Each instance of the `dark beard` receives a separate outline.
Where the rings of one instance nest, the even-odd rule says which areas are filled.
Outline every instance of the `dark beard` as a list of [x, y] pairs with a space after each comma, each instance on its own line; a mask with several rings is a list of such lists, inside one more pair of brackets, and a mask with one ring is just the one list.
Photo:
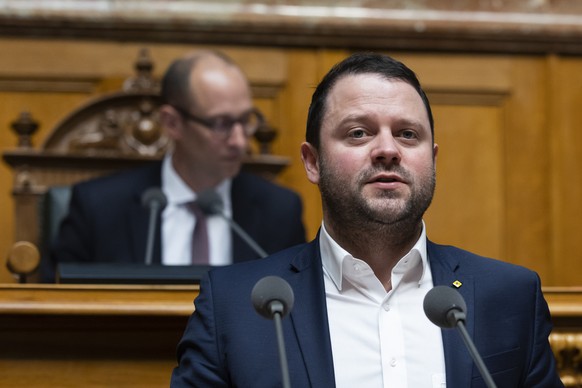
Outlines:
[[418, 236], [423, 215], [430, 205], [433, 197], [436, 184], [436, 178], [434, 169], [428, 174], [429, 178], [418, 185], [414, 185], [414, 178], [409, 173], [399, 166], [378, 166], [372, 170], [365, 171], [358, 177], [357, 182], [366, 182], [368, 178], [380, 172], [395, 172], [411, 183], [411, 197], [400, 206], [388, 201], [390, 198], [397, 199], [396, 194], [386, 191], [384, 197], [387, 201], [385, 206], [367, 202], [361, 195], [362, 184], [355, 189], [337, 179], [338, 173], [329, 168], [324, 160], [320, 157], [320, 175], [319, 186], [321, 193], [323, 205], [329, 220], [335, 227], [335, 231], [354, 243], [358, 240], [365, 244], [375, 237], [384, 239], [389, 238], [393, 244], [403, 243]]

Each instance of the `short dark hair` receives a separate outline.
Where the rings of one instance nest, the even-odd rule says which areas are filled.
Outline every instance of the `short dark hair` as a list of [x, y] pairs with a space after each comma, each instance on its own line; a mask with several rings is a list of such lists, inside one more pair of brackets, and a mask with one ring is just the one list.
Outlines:
[[418, 79], [414, 72], [402, 63], [387, 55], [375, 53], [355, 53], [333, 66], [331, 70], [326, 74], [314, 91], [308, 113], [306, 129], [306, 141], [313, 145], [317, 149], [319, 149], [320, 143], [320, 133], [322, 122], [326, 109], [327, 97], [330, 91], [337, 82], [344, 77], [349, 75], [364, 74], [368, 73], [381, 75], [387, 79], [395, 79], [403, 81], [411, 85], [419, 94], [426, 108], [429, 120], [432, 136], [434, 141], [434, 122], [429, 100], [422, 88]]
[[185, 104], [195, 104], [195, 101], [191, 101], [193, 95], [190, 90], [190, 77], [192, 70], [202, 58], [215, 57], [220, 59], [230, 65], [238, 67], [234, 61], [225, 54], [218, 51], [208, 50], [203, 50], [177, 59], [172, 62], [166, 71], [161, 81], [161, 89], [160, 94], [162, 99], [162, 103], [179, 107], [186, 108]]

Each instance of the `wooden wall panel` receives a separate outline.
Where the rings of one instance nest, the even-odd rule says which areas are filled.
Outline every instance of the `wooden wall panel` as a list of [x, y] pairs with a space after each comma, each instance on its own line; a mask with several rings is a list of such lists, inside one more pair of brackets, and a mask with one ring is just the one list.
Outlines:
[[541, 273], [543, 278], [549, 283], [553, 282], [551, 264], [548, 259], [550, 254], [549, 225], [550, 218], [549, 209], [549, 188], [545, 182], [548, 175], [549, 159], [538, 157], [548, 152], [548, 144], [543, 133], [547, 116], [547, 112], [544, 103], [546, 88], [544, 66], [543, 61], [514, 58], [512, 62], [511, 76], [512, 74], [511, 93], [506, 106], [505, 132], [505, 156], [507, 168], [505, 177], [507, 184], [507, 223], [505, 229], [508, 240], [508, 254], [514, 262], [527, 266]]
[[426, 221], [429, 238], [436, 242], [455, 245], [489, 257], [502, 258], [506, 256], [503, 228], [504, 216], [503, 144], [502, 140], [501, 109], [497, 107], [462, 105], [440, 105], [435, 97], [436, 102], [434, 116], [437, 124], [435, 140], [439, 146], [437, 158], [437, 188], [433, 203], [427, 214]]
[[[436, 139], [441, 148], [437, 166], [438, 180], [435, 201], [427, 217], [430, 237], [438, 242], [455, 244], [481, 254], [525, 265], [539, 272], [546, 286], [567, 286], [582, 284], [582, 271], [577, 271], [582, 249], [579, 237], [582, 228], [578, 219], [582, 181], [579, 171], [582, 166], [582, 141], [579, 129], [582, 125], [581, 59], [550, 56], [473, 55], [399, 52], [388, 52], [406, 63], [417, 72], [431, 99], [436, 119]], [[28, 108], [43, 125], [34, 137], [35, 145], [40, 145], [55, 122], [89, 98], [103, 92], [117, 90], [125, 79], [133, 74], [132, 65], [140, 48], [148, 47], [155, 64], [154, 74], [159, 77], [172, 59], [196, 47], [176, 44], [143, 44], [61, 41], [52, 38], [44, 41], [0, 39], [0, 49], [13, 55], [0, 57], [0, 126], [0, 147], [4, 150], [13, 148], [17, 140], [8, 127], [23, 107]], [[218, 46], [240, 63], [253, 83], [257, 103], [280, 133], [273, 145], [273, 153], [291, 158], [291, 165], [279, 178], [279, 183], [297, 190], [303, 198], [305, 207], [304, 217], [310, 239], [314, 237], [321, 222], [321, 208], [318, 189], [307, 181], [299, 155], [299, 145], [303, 141], [308, 107], [314, 87], [329, 68], [348, 54], [348, 50], [312, 48], [267, 48]], [[0, 166], [0, 229], [0, 256], [5, 256], [14, 237], [10, 191], [13, 176], [3, 162]], [[0, 281], [13, 282], [6, 269], [0, 266]]]
[[307, 180], [300, 157], [299, 147], [305, 138], [305, 125], [310, 98], [318, 79], [318, 65], [317, 54], [310, 50], [297, 50], [288, 53], [289, 75], [286, 88], [279, 102], [280, 120], [280, 137], [277, 150], [291, 159], [291, 166], [281, 175], [281, 181], [288, 186], [293, 188], [299, 192], [303, 199], [303, 218], [306, 226], [308, 239], [314, 238], [321, 222], [321, 207], [317, 187], [310, 184]]
[[551, 57], [548, 62], [548, 70], [551, 92], [546, 101], [551, 113], [544, 129], [544, 137], [551, 146], [551, 152], [539, 157], [550, 161], [551, 176], [547, 183], [551, 189], [552, 199], [550, 208], [552, 212], [552, 226], [549, 238], [552, 242], [551, 256], [555, 269], [556, 284], [575, 285], [582, 285], [582, 108], [582, 60], [578, 58], [561, 58]]

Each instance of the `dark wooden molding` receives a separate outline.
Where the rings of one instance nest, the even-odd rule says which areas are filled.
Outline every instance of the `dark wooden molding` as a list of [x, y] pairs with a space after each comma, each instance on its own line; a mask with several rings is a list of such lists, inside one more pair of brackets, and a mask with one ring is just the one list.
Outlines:
[[582, 8], [562, 2], [535, 8], [531, 1], [520, 1], [520, 7], [493, 9], [479, 9], [480, 1], [461, 11], [454, 10], [454, 4], [438, 8], [429, 8], [430, 2], [413, 9], [390, 9], [383, 5], [374, 8], [342, 7], [342, 13], [332, 7], [319, 7], [322, 14], [317, 14], [317, 7], [303, 6], [292, 6], [292, 12], [286, 12], [280, 7], [263, 2], [260, 9], [245, 5], [243, 0], [220, 12], [214, 7], [212, 12], [198, 13], [195, 1], [183, 12], [171, 11], [170, 1], [163, 2], [152, 0], [150, 11], [134, 12], [129, 8], [98, 12], [80, 8], [76, 12], [33, 10], [27, 13], [0, 11], [0, 35], [7, 37], [87, 39], [96, 40], [223, 45], [358, 49], [423, 51], [440, 52], [542, 54], [553, 53], [577, 55], [582, 54]]

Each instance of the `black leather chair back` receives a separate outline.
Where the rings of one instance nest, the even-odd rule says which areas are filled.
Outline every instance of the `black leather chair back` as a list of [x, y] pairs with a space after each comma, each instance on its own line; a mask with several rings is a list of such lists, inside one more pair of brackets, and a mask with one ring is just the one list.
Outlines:
[[54, 186], [49, 188], [40, 202], [40, 247], [41, 257], [44, 258], [48, 256], [51, 244], [55, 239], [58, 233], [60, 225], [62, 221], [68, 212], [71, 193], [71, 186]]

